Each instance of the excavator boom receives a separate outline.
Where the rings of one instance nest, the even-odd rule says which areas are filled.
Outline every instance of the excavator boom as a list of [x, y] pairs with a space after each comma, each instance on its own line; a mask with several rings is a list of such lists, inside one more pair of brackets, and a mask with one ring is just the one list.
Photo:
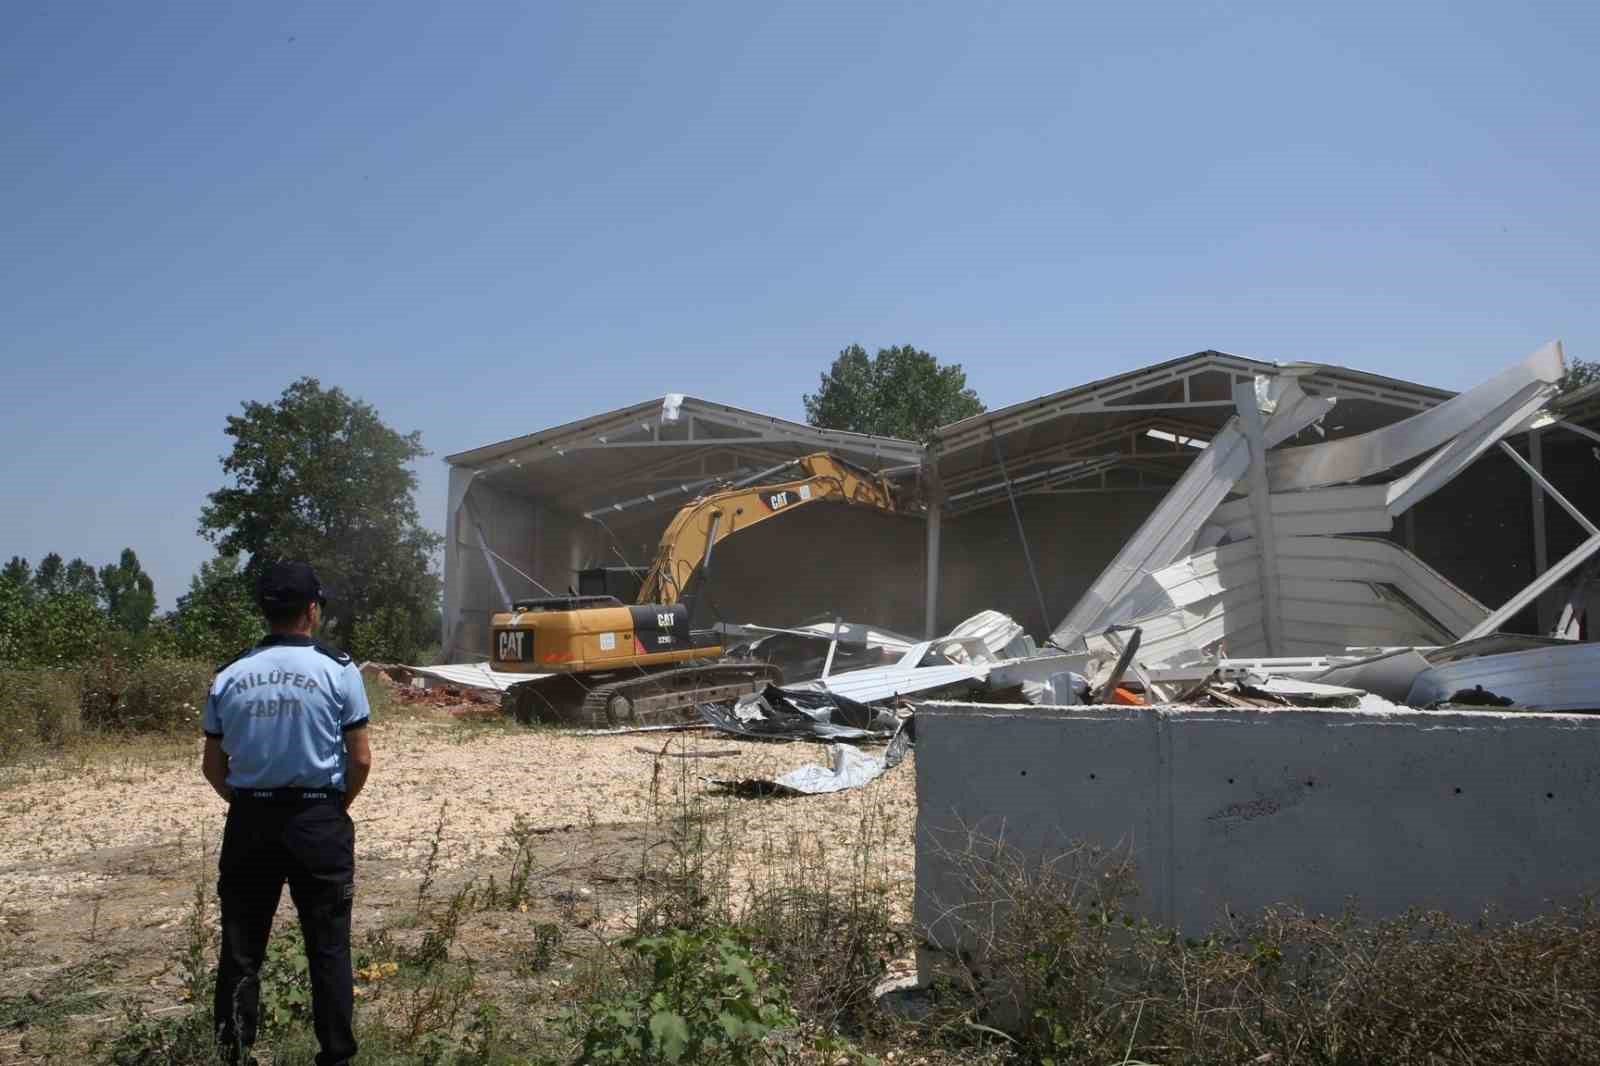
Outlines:
[[888, 482], [882, 477], [839, 460], [828, 453], [814, 453], [793, 461], [801, 476], [788, 481], [736, 488], [703, 497], [682, 508], [662, 534], [656, 557], [640, 588], [637, 603], [671, 605], [680, 601], [695, 570], [708, 562], [715, 546], [730, 535], [806, 504], [827, 501], [862, 505], [893, 513], [896, 508]]

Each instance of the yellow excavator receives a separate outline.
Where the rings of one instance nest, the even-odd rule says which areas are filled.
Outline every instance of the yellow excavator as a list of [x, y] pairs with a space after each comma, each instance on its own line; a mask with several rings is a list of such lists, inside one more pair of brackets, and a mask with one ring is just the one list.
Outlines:
[[682, 507], [665, 529], [655, 558], [630, 605], [614, 594], [583, 594], [516, 601], [511, 612], [494, 614], [491, 623], [491, 666], [498, 671], [542, 675], [510, 687], [506, 705], [519, 718], [601, 726], [628, 726], [673, 718], [697, 703], [728, 699], [783, 681], [779, 669], [765, 662], [726, 658], [717, 632], [690, 630], [691, 604], [684, 598], [692, 576], [699, 573], [699, 588], [706, 586], [714, 547], [727, 537], [811, 503], [843, 503], [896, 513], [896, 497], [887, 479], [824, 453], [814, 453], [784, 464], [790, 479], [710, 493]]

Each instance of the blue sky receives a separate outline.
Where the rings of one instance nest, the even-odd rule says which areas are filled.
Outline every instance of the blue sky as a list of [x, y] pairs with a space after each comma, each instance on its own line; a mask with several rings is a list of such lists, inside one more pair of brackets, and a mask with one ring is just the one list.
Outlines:
[[1594, 4], [1344, 3], [1301, 12], [1276, 4], [455, 4], [13, 3], [0, 6], [0, 110], [5, 182], [0, 204], [1, 556], [82, 555], [99, 564], [135, 546], [168, 606], [210, 548], [194, 533], [204, 494], [220, 485], [225, 416], [309, 373], [371, 401], [397, 429], [419, 429], [436, 456], [419, 464], [424, 519], [442, 524], [445, 454], [673, 390], [799, 418], [802, 396], [841, 346], [913, 343], [961, 364], [991, 407], [1206, 347], [1274, 360], [1326, 360], [1451, 387], [1468, 385], [1554, 336], [1575, 356], [1598, 357], [1600, 111], [1594, 63], [1600, 12]]

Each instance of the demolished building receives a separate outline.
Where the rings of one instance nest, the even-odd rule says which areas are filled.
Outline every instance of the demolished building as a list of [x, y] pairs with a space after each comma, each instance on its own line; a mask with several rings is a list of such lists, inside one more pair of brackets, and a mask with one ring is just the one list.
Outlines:
[[[1554, 395], [1549, 353], [1502, 374], [1506, 380], [1467, 401], [1441, 389], [1323, 364], [1275, 364], [1209, 350], [1005, 407], [940, 429], [927, 444], [823, 430], [696, 398], [672, 395], [451, 456], [446, 553], [446, 658], [464, 664], [485, 658], [488, 614], [540, 589], [567, 590], [584, 568], [641, 562], [677, 506], [708, 487], [817, 449], [918, 483], [923, 509], [912, 515], [807, 514], [727, 543], [695, 625], [752, 620], [789, 627], [845, 617], [931, 638], [981, 610], [997, 609], [1058, 644], [1168, 605], [1147, 636], [1146, 661], [1204, 649], [1225, 635], [1227, 655], [1286, 655], [1372, 644], [1440, 644], [1462, 634], [1577, 547], [1587, 534], [1557, 499], [1597, 512], [1588, 441], [1553, 425], [1520, 427], [1515, 418]], [[1554, 587], [1505, 619], [1502, 629], [1537, 634], [1553, 630], [1563, 606]], [[1591, 388], [1562, 399], [1563, 421], [1600, 422], [1600, 396]], [[1264, 492], [1249, 484], [1253, 436], [1283, 455], [1266, 466]], [[1149, 533], [1175, 516], [1200, 525], [1180, 536]], [[1367, 440], [1353, 457], [1342, 441]], [[1516, 453], [1498, 447], [1498, 426]], [[1530, 483], [1523, 465], [1547, 479]]]

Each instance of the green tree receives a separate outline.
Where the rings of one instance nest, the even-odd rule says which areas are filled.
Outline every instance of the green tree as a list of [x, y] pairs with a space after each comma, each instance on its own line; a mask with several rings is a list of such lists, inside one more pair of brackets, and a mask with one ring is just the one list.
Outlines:
[[19, 589], [25, 594], [31, 593], [33, 570], [27, 559], [14, 555], [0, 570], [0, 583]]
[[60, 553], [52, 552], [47, 554], [33, 573], [33, 585], [36, 596], [43, 598], [49, 598], [61, 595], [66, 590], [66, 566]]
[[264, 621], [255, 603], [250, 581], [237, 554], [223, 554], [203, 563], [191, 580], [188, 592], [179, 597], [170, 621], [178, 651], [183, 656], [221, 663], [260, 640], [265, 633]]
[[813, 426], [925, 441], [935, 428], [985, 411], [975, 391], [967, 387], [966, 376], [960, 364], [941, 366], [934, 356], [908, 345], [881, 349], [871, 358], [861, 346], [854, 344], [841, 351], [827, 373], [821, 376], [818, 392], [803, 397], [808, 422]]
[[1564, 393], [1574, 391], [1600, 380], [1600, 361], [1577, 359], [1570, 359], [1568, 363], [1568, 368], [1560, 383], [1560, 390]]
[[143, 570], [133, 549], [124, 547], [118, 562], [101, 568], [99, 578], [104, 600], [112, 622], [127, 632], [136, 635], [143, 633], [148, 627], [154, 612], [156, 603], [152, 580]]
[[94, 567], [80, 558], [74, 558], [66, 567], [64, 574], [64, 586], [70, 592], [98, 600], [102, 595], [99, 577]]
[[249, 555], [246, 573], [253, 580], [260, 568], [275, 559], [302, 559], [314, 565], [325, 584], [329, 599], [325, 624], [336, 642], [351, 648], [357, 623], [389, 609], [419, 620], [414, 630], [424, 632], [426, 619], [438, 609], [439, 583], [431, 558], [443, 539], [421, 527], [415, 504], [416, 477], [407, 465], [428, 454], [418, 433], [402, 434], [386, 425], [372, 406], [307, 376], [289, 385], [275, 403], [244, 402], [242, 414], [227, 418], [226, 432], [235, 442], [221, 464], [234, 483], [211, 493], [201, 515], [200, 530], [225, 554]]

